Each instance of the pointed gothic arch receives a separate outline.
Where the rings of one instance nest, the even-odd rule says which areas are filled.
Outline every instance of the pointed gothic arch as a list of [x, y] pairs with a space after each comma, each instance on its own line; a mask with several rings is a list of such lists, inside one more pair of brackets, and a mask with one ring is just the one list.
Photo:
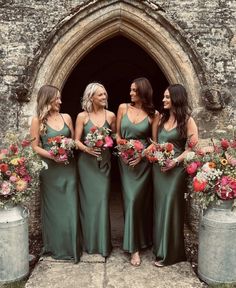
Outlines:
[[[62, 88], [66, 80], [74, 68], [86, 54], [99, 44], [116, 35], [123, 35], [138, 45], [143, 49], [154, 59], [161, 69], [170, 83], [180, 83], [184, 84], [188, 91], [192, 101], [193, 107], [197, 107], [201, 98], [199, 97], [201, 88], [205, 85], [205, 81], [201, 64], [191, 47], [183, 36], [180, 30], [168, 21], [162, 11], [154, 10], [142, 3], [136, 3], [135, 6], [128, 1], [96, 1], [89, 6], [88, 2], [81, 6], [61, 22], [52, 34], [38, 62], [38, 66], [33, 85], [32, 94], [33, 96], [40, 86], [46, 83], [50, 83]], [[35, 105], [34, 95], [28, 105]], [[31, 107], [26, 108], [32, 111]]]

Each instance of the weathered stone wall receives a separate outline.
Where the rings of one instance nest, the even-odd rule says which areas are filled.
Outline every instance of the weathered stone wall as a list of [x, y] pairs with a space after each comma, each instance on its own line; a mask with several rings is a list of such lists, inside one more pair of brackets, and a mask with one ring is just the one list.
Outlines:
[[[145, 3], [147, 8], [146, 12], [148, 13], [149, 8], [155, 11], [161, 10], [171, 22], [181, 29], [194, 50], [199, 56], [205, 70], [205, 74], [212, 89], [208, 100], [206, 92], [205, 105], [196, 110], [196, 116], [202, 137], [209, 137], [209, 132], [216, 131], [223, 133], [229, 124], [235, 125], [236, 89], [235, 73], [236, 61], [236, 2], [228, 0], [212, 0], [188, 1], [181, 0], [157, 1], [135, 1]], [[83, 6], [100, 1], [80, 1], [66, 0], [62, 1], [54, 0], [44, 1], [22, 0], [0, 0], [0, 7], [0, 80], [0, 124], [2, 133], [9, 128], [18, 129], [22, 106], [29, 95], [32, 84], [30, 78], [37, 62], [37, 58], [41, 53], [58, 23], [62, 22], [69, 15]], [[210, 87], [201, 87], [207, 91]], [[209, 111], [206, 107], [215, 109]], [[218, 110], [222, 105], [224, 109]], [[1, 132], [0, 140], [3, 136]]]

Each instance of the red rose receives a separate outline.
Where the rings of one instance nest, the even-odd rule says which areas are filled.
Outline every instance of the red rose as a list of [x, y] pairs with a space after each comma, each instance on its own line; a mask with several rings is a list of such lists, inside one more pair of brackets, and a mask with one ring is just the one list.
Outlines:
[[60, 155], [64, 155], [66, 151], [65, 150], [64, 148], [59, 148], [58, 151], [59, 156]]
[[90, 129], [90, 130], [93, 134], [97, 129], [97, 127], [96, 126], [92, 126]]
[[205, 187], [206, 189], [207, 184], [204, 180], [203, 182], [199, 181], [196, 177], [193, 179], [193, 184], [194, 190], [195, 192], [199, 192], [204, 191]]
[[0, 166], [0, 171], [4, 173], [8, 170], [8, 164], [4, 163], [1, 163]]
[[21, 143], [22, 147], [26, 147], [30, 145], [31, 143], [31, 141], [26, 139], [24, 139]]
[[102, 147], [103, 145], [103, 141], [102, 140], [98, 140], [95, 145], [97, 147]]
[[166, 150], [167, 152], [171, 152], [174, 148], [174, 145], [171, 143], [167, 143], [166, 146]]
[[13, 144], [11, 144], [9, 148], [10, 148], [11, 152], [14, 152], [12, 153], [17, 154], [18, 150], [18, 149], [17, 145]]
[[226, 139], [222, 139], [221, 141], [221, 145], [224, 150], [226, 150], [230, 145], [229, 141]]

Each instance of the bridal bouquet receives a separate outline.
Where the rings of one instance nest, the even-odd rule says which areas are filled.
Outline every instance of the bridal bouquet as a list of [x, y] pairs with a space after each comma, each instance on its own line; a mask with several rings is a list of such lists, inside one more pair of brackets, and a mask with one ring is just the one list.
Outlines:
[[48, 151], [50, 155], [58, 161], [60, 161], [66, 164], [69, 164], [69, 160], [72, 156], [73, 158], [73, 149], [76, 147], [75, 142], [72, 138], [68, 138], [62, 135], [60, 135], [58, 136], [52, 137], [48, 139], [48, 144], [50, 144], [50, 150]]
[[141, 156], [144, 149], [145, 148], [143, 144], [140, 140], [132, 139], [128, 140], [124, 139], [121, 139], [117, 141], [117, 146], [114, 148], [118, 151], [114, 153], [124, 160], [124, 162], [129, 162], [129, 160], [135, 159]]
[[[86, 136], [84, 143], [86, 146], [94, 148], [101, 151], [102, 149], [111, 148], [113, 145], [113, 140], [111, 134], [112, 130], [106, 127], [98, 127], [94, 126], [90, 128], [90, 131]], [[97, 160], [100, 161], [102, 160], [102, 157], [97, 157]]]
[[157, 163], [162, 167], [164, 167], [168, 165], [168, 162], [174, 158], [174, 154], [175, 154], [174, 150], [174, 146], [173, 144], [168, 142], [159, 144], [159, 143], [152, 142], [153, 144], [150, 148], [145, 151], [145, 155], [149, 162], [153, 163]]
[[212, 145], [201, 149], [198, 148], [188, 153], [184, 161], [184, 165], [189, 176], [189, 181], [190, 195], [196, 198], [200, 201], [200, 205], [205, 209], [211, 202], [219, 203], [220, 200], [236, 199], [236, 140], [221, 139], [214, 143], [212, 139]]
[[31, 145], [32, 139], [25, 139], [21, 140], [19, 135], [14, 132], [9, 132], [5, 135], [5, 139], [4, 141], [5, 147], [0, 150], [0, 207], [4, 207], [9, 204], [21, 204], [28, 200], [32, 195], [38, 187], [39, 183], [39, 173], [44, 167], [43, 163], [38, 155], [32, 150]]

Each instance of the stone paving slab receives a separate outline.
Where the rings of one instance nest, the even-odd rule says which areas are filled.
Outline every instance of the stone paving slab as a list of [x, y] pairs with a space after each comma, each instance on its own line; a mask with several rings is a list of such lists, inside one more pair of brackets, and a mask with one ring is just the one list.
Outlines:
[[197, 277], [193, 271], [189, 262], [182, 262], [171, 266], [160, 268], [153, 266], [153, 256], [151, 250], [147, 250], [141, 254], [142, 262], [140, 267], [134, 267], [129, 264], [129, 254], [124, 253], [121, 249], [115, 248], [106, 260], [99, 255], [92, 255], [84, 254], [80, 263], [76, 264], [66, 261], [58, 261], [48, 258], [43, 258], [37, 265], [26, 284], [25, 288], [145, 288], [195, 288], [206, 287]]

